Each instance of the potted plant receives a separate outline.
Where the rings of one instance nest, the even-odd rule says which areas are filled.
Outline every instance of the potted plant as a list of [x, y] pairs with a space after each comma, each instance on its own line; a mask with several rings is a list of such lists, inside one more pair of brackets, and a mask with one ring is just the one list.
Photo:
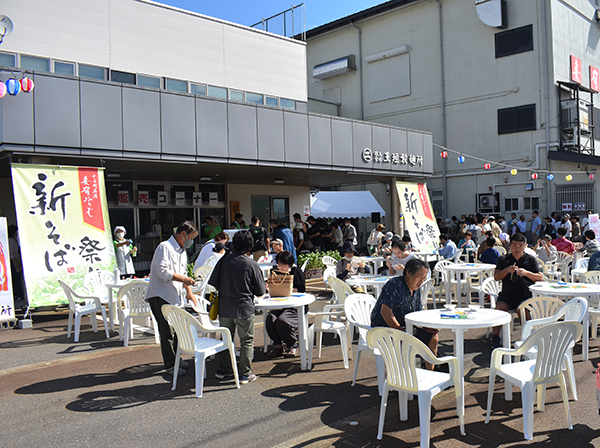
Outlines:
[[330, 251], [326, 252], [314, 252], [307, 254], [302, 254], [298, 256], [298, 265], [302, 266], [308, 258], [308, 262], [304, 272], [306, 279], [318, 278], [322, 277], [325, 266], [322, 262], [322, 258], [327, 255], [331, 256], [337, 260], [341, 260], [341, 256], [338, 251]]

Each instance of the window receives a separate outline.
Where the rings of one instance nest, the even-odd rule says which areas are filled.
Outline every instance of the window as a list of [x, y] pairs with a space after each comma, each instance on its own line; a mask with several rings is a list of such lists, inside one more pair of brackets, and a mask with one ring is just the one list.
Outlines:
[[272, 97], [266, 96], [265, 99], [265, 104], [271, 106], [278, 106], [278, 100], [276, 97]]
[[566, 209], [567, 210], [595, 210], [595, 183], [586, 183], [584, 184], [568, 184], [556, 185], [556, 210], [559, 211]]
[[254, 93], [248, 93], [247, 91], [246, 96], [246, 102], [257, 104], [263, 104], [263, 95]]
[[498, 134], [503, 134], [527, 131], [536, 130], [536, 104], [531, 104], [522, 106], [498, 110]]
[[105, 73], [105, 69], [101, 67], [82, 64], [79, 64], [79, 76], [101, 80], [106, 80]]
[[410, 66], [410, 55], [406, 53], [386, 59], [379, 59], [368, 64], [369, 74], [369, 100], [371, 103], [401, 97], [407, 96], [411, 94]]
[[182, 92], [188, 92], [187, 83], [187, 81], [175, 80], [176, 79], [165, 78], [165, 89]]
[[508, 212], [518, 211], [520, 210], [519, 203], [519, 198], [511, 198], [507, 197], [506, 199], [505, 197], [505, 211]]
[[120, 71], [112, 70], [110, 72], [110, 80], [116, 82], [131, 84], [136, 84], [136, 75], [133, 73], [124, 72]]
[[539, 197], [525, 197], [524, 200], [524, 210], [539, 210], [540, 206], [539, 208], [540, 202]]
[[0, 53], [0, 66], [12, 67], [16, 67], [16, 54], [1, 52]]
[[190, 83], [190, 92], [194, 94], [201, 95], [206, 95], [206, 87], [207, 86], [198, 84]]
[[137, 84], [141, 86], [150, 87], [159, 89], [161, 86], [161, 79], [159, 78], [141, 75], [137, 75]]
[[70, 75], [74, 75], [75, 73], [75, 64], [70, 62], [68, 62], [54, 61], [54, 73], [61, 74]]
[[208, 87], [208, 96], [225, 99], [227, 99], [227, 89], [221, 87], [209, 86]]
[[496, 58], [499, 58], [533, 50], [533, 34], [532, 25], [531, 25], [495, 34], [495, 42]]
[[281, 98], [280, 101], [280, 107], [285, 108], [291, 109], [295, 109], [295, 101], [287, 99]]
[[241, 91], [231, 90], [229, 92], [229, 99], [231, 100], [240, 101], [244, 101], [244, 92]]
[[20, 63], [21, 68], [29, 70], [34, 70], [48, 72], [50, 71], [50, 60], [47, 58], [36, 57], [36, 56], [21, 55], [21, 65]]

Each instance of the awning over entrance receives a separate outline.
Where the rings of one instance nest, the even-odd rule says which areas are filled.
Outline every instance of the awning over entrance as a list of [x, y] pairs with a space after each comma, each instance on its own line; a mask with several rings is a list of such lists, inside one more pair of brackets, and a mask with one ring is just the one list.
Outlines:
[[320, 192], [311, 198], [311, 215], [318, 218], [342, 218], [346, 217], [353, 218], [370, 218], [372, 213], [380, 213], [380, 216], [385, 216], [385, 211], [379, 204], [370, 191], [336, 191], [332, 192]]

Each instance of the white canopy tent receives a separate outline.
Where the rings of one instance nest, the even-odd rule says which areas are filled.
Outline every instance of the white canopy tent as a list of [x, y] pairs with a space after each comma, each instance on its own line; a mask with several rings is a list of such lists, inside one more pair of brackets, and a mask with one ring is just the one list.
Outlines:
[[370, 191], [321, 191], [311, 198], [311, 215], [317, 218], [342, 218], [346, 217], [351, 218], [370, 218], [372, 213], [380, 213], [381, 217], [385, 216], [385, 212]]

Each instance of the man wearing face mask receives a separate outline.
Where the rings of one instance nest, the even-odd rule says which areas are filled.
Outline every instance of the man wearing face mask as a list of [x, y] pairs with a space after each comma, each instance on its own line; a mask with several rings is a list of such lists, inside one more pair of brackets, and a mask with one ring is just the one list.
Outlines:
[[[153, 314], [158, 324], [163, 361], [168, 373], [173, 374], [175, 361], [175, 355], [177, 351], [177, 337], [172, 331], [162, 312], [161, 307], [166, 304], [180, 306], [182, 287], [186, 290], [186, 300], [197, 305], [196, 299], [190, 288], [196, 282], [191, 278], [187, 277], [187, 256], [186, 249], [192, 246], [194, 238], [198, 236], [198, 231], [192, 222], [186, 220], [177, 228], [176, 233], [167, 240], [159, 244], [154, 254], [151, 266], [149, 283], [145, 299], [150, 305]], [[186, 373], [184, 369], [188, 363], [180, 362], [179, 376]]]

